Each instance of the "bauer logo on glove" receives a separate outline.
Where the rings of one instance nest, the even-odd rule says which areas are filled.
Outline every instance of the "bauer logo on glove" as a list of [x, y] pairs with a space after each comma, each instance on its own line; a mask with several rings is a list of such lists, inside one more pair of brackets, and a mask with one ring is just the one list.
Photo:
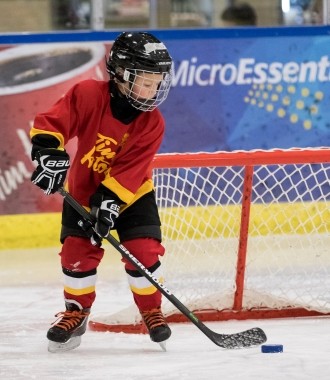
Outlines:
[[120, 206], [113, 200], [104, 200], [96, 211], [96, 218], [97, 220], [95, 226], [95, 230], [98, 235], [105, 237], [109, 234], [110, 230], [114, 227], [115, 221], [119, 214]]
[[49, 148], [51, 149], [42, 149], [37, 153], [35, 158], [38, 162], [38, 166], [32, 174], [31, 181], [43, 190], [48, 195], [56, 192], [63, 184], [65, 180], [67, 172], [70, 166], [70, 160], [68, 155], [65, 150], [61, 150], [55, 149]]
[[110, 232], [110, 230], [114, 228], [115, 222], [119, 215], [120, 209], [119, 199], [110, 190], [106, 188], [102, 185], [100, 185], [97, 191], [91, 196], [90, 200], [91, 214], [95, 220], [95, 227], [94, 229], [97, 235], [101, 237], [106, 237]]

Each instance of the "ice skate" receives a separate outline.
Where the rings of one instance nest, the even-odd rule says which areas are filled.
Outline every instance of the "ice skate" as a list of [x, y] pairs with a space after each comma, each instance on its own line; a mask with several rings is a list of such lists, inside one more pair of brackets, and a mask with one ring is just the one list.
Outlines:
[[155, 342], [159, 343], [162, 349], [166, 352], [166, 346], [165, 342], [171, 335], [171, 330], [165, 320], [160, 308], [156, 308], [150, 310], [141, 312], [141, 315], [150, 335], [150, 339]]
[[66, 303], [66, 311], [56, 314], [57, 319], [47, 333], [47, 337], [49, 341], [48, 350], [51, 353], [71, 350], [77, 348], [81, 342], [81, 336], [85, 333], [87, 325], [88, 317], [90, 313], [90, 309], [81, 309], [78, 305], [71, 303]]

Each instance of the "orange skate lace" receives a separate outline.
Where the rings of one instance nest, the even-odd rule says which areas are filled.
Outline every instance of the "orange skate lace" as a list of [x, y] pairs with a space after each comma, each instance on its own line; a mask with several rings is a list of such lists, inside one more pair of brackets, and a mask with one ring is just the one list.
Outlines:
[[155, 308], [144, 312], [140, 312], [146, 325], [148, 329], [149, 330], [153, 329], [159, 326], [166, 325], [166, 322], [164, 317], [162, 313], [159, 308]]
[[85, 312], [81, 310], [79, 311], [71, 311], [67, 310], [64, 312], [59, 312], [54, 316], [58, 318], [52, 323], [52, 326], [55, 326], [63, 329], [66, 330], [66, 331], [75, 327], [80, 323], [82, 319], [86, 317], [90, 314], [89, 312]]

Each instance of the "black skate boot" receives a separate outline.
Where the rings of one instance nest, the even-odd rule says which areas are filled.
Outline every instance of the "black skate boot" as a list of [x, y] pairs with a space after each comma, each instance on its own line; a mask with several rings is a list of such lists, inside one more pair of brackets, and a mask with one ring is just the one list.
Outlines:
[[66, 302], [66, 312], [61, 312], [55, 315], [58, 319], [54, 323], [47, 333], [47, 337], [49, 341], [48, 350], [50, 352], [66, 351], [71, 350], [79, 346], [81, 342], [81, 336], [85, 333], [87, 325], [88, 317], [90, 313], [90, 309], [83, 309], [76, 304]]
[[167, 324], [160, 308], [157, 308], [141, 312], [141, 315], [150, 335], [150, 339], [155, 342], [159, 343], [162, 349], [166, 351], [165, 341], [171, 336], [171, 330]]

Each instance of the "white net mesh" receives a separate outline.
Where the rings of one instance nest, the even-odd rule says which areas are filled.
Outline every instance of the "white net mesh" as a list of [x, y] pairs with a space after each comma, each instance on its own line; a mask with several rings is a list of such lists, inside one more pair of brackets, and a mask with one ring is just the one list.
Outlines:
[[[248, 158], [239, 154], [234, 162], [235, 153], [213, 153], [205, 157], [196, 155], [191, 165], [179, 155], [170, 157], [170, 161], [160, 158], [154, 170], [154, 180], [162, 223], [163, 241], [167, 251], [162, 261], [167, 286], [191, 311], [202, 310], [236, 311], [272, 309], [279, 310], [305, 309], [326, 313], [330, 313], [330, 148], [312, 151], [289, 151], [290, 155], [277, 154], [265, 152], [254, 159], [254, 152]], [[132, 316], [131, 309], [113, 318], [106, 316], [104, 323], [123, 323], [123, 314]], [[170, 302], [164, 299], [164, 309], [166, 316], [177, 312]], [[133, 323], [140, 318], [133, 316]]]
[[[330, 164], [288, 164], [286, 165], [266, 165], [255, 167], [253, 178], [252, 198], [246, 259], [243, 308], [267, 308], [301, 307], [326, 312], [330, 311], [330, 210]], [[162, 169], [155, 170], [155, 182], [160, 206], [163, 226], [164, 244], [168, 251], [163, 261], [167, 282], [184, 303], [188, 304], [193, 309], [232, 309], [236, 290], [237, 262], [241, 216], [244, 173], [244, 167], [229, 167]]]

